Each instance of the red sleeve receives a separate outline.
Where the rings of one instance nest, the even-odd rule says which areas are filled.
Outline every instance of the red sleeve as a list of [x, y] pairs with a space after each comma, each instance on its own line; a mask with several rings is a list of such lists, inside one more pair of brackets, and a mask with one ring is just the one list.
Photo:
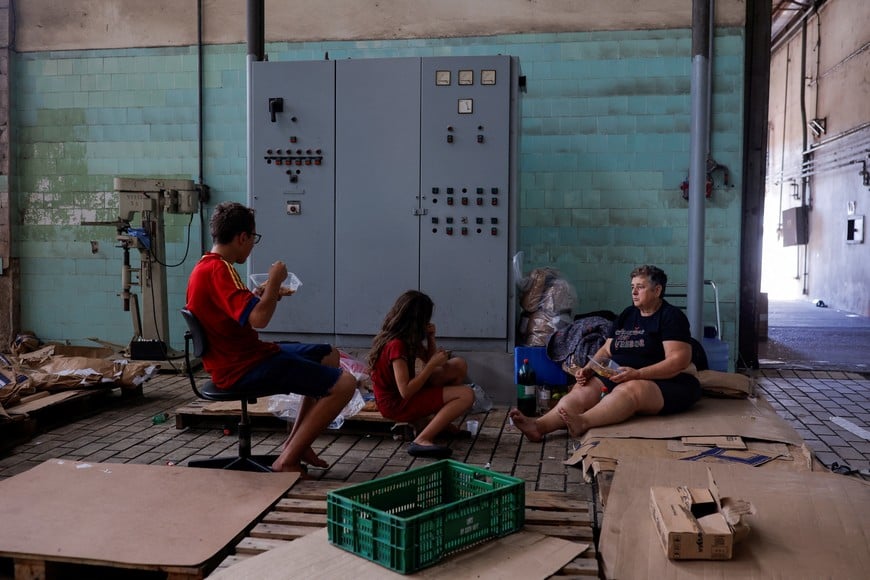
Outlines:
[[225, 260], [216, 260], [212, 270], [212, 282], [214, 293], [214, 301], [216, 306], [228, 316], [243, 326], [247, 323], [247, 319], [250, 312], [259, 300], [245, 285], [235, 268]]

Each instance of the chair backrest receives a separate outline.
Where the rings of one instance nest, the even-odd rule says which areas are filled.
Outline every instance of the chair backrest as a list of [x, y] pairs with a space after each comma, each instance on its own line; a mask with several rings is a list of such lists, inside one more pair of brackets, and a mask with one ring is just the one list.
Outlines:
[[193, 346], [192, 352], [195, 357], [200, 357], [206, 352], [207, 343], [204, 329], [192, 312], [186, 309], [181, 309], [181, 313], [187, 325], [189, 331]]

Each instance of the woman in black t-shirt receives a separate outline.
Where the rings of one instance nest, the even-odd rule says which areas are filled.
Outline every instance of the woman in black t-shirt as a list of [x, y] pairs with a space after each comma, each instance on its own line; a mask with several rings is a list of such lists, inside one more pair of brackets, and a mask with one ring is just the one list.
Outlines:
[[632, 306], [625, 309], [618, 318], [608, 339], [595, 355], [594, 359], [611, 359], [615, 364], [597, 374], [591, 361], [575, 373], [577, 384], [549, 413], [536, 419], [527, 417], [514, 408], [509, 414], [513, 422], [531, 441], [538, 441], [547, 433], [566, 427], [571, 435], [577, 437], [592, 428], [621, 422], [636, 414], [655, 415], [681, 412], [692, 406], [702, 396], [697, 377], [684, 371], [691, 363], [692, 352], [688, 319], [681, 311], [663, 299], [667, 283], [666, 273], [655, 266], [640, 266], [631, 272]]

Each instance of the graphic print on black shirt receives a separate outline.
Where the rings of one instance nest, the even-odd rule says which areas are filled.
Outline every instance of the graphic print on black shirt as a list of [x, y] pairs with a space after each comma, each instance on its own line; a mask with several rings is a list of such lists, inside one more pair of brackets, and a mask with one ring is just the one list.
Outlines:
[[690, 333], [688, 320], [683, 312], [665, 301], [653, 315], [646, 317], [642, 316], [638, 308], [632, 306], [623, 311], [614, 326], [611, 347], [612, 358], [618, 365], [634, 368], [640, 368], [660, 362], [665, 359], [663, 342], [669, 340], [689, 342]]

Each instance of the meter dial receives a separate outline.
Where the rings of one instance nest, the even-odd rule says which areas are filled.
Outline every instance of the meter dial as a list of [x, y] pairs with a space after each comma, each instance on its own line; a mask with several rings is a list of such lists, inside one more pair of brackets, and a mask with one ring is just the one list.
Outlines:
[[458, 85], [473, 85], [473, 80], [474, 70], [459, 70], [458, 75]]
[[473, 113], [473, 100], [469, 98], [464, 99], [458, 99], [458, 114], [469, 114]]
[[481, 85], [496, 85], [496, 71], [487, 69], [481, 71]]
[[451, 71], [447, 70], [437, 70], [435, 74], [435, 79], [436, 85], [441, 86], [449, 86], [451, 83]]

